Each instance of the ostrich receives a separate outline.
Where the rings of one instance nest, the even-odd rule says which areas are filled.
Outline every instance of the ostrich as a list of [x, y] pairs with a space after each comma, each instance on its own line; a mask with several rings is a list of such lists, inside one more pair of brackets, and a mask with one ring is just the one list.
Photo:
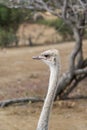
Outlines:
[[55, 95], [57, 88], [58, 80], [60, 73], [59, 75], [60, 69], [60, 65], [59, 52], [55, 49], [50, 49], [52, 50], [48, 50], [42, 53], [38, 56], [34, 56], [33, 59], [40, 60], [44, 62], [49, 66], [50, 70], [50, 74], [49, 83], [47, 95], [44, 103], [43, 108], [38, 122], [37, 129], [35, 130], [48, 130], [49, 118], [51, 109], [53, 105], [54, 97], [55, 99]]

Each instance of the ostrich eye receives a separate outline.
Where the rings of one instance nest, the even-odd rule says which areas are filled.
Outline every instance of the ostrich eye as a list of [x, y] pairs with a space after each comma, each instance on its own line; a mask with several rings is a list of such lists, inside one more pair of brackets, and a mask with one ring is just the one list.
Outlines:
[[43, 55], [47, 58], [50, 57], [48, 54]]

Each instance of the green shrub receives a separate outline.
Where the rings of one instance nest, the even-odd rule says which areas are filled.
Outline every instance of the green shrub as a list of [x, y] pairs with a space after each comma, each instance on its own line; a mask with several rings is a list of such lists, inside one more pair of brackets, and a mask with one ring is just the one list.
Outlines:
[[6, 31], [5, 31], [1, 29], [0, 30], [0, 46], [5, 47], [3, 46], [7, 46], [7, 36]]
[[12, 46], [12, 43], [15, 42], [16, 42], [16, 46], [17, 44], [17, 40], [18, 40], [15, 34], [17, 29], [18, 29], [18, 27], [20, 24], [21, 23], [25, 21], [28, 21], [30, 19], [31, 15], [31, 11], [30, 11], [27, 9], [19, 9], [11, 8], [13, 9], [8, 8], [5, 6], [1, 4], [0, 5], [0, 46], [5, 47]]
[[0, 46], [3, 47], [9, 47], [11, 45], [12, 47], [13, 42], [17, 41], [16, 40], [16, 37], [14, 33], [13, 32], [9, 30], [10, 31], [3, 30], [5, 29], [0, 29]]
[[14, 32], [13, 31], [9, 31], [7, 34], [7, 37], [8, 45], [11, 45], [11, 47], [13, 43], [16, 42], [16, 38], [17, 38]]
[[11, 27], [16, 28], [17, 25], [17, 28], [19, 24], [25, 21], [29, 21], [27, 20], [31, 19], [32, 11], [31, 11], [27, 9], [23, 9], [19, 8], [17, 9], [13, 8], [9, 8], [1, 4], [0, 5], [0, 25], [6, 27], [7, 28]]
[[47, 26], [54, 27], [63, 38], [65, 40], [66, 37], [66, 40], [69, 40], [73, 38], [72, 32], [70, 28], [65, 24], [64, 24], [63, 20], [59, 19], [55, 19], [57, 20], [38, 20], [37, 22], [38, 24], [42, 24]]
[[0, 25], [5, 26], [9, 24], [10, 14], [11, 13], [10, 9], [0, 4]]
[[28, 21], [30, 19], [31, 15], [31, 11], [27, 9], [18, 9], [12, 8], [11, 11], [11, 19], [10, 17], [11, 23], [16, 24], [16, 25], [24, 22], [24, 21]]

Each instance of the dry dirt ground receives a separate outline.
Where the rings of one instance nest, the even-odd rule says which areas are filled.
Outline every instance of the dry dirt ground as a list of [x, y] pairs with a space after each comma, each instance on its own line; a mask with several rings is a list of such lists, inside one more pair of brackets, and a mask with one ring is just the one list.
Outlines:
[[[0, 100], [4, 100], [5, 99], [21, 97], [32, 96], [39, 96], [43, 97], [45, 94], [47, 89], [49, 73], [48, 67], [39, 61], [36, 61], [32, 60], [32, 56], [38, 54], [43, 51], [47, 49], [54, 48], [59, 49], [61, 58], [62, 70], [63, 73], [68, 67], [69, 55], [74, 45], [73, 41], [71, 44], [71, 42], [69, 43], [60, 44], [56, 45], [42, 46], [29, 48], [25, 47], [26, 48], [20, 48], [8, 49], [0, 50]], [[61, 101], [56, 101], [54, 104], [50, 120], [50, 130], [87, 130], [87, 99], [78, 99], [73, 100]], [[14, 106], [10, 106], [6, 108], [0, 108], [0, 130], [35, 130], [43, 103], [28, 103], [27, 105], [22, 105], [20, 106], [16, 105]], [[77, 96], [82, 95], [87, 96], [87, 79], [86, 79], [81, 83], [79, 84], [78, 88], [73, 91], [71, 95], [72, 96]], [[83, 46], [84, 50], [84, 57], [87, 57], [87, 41], [85, 41]]]

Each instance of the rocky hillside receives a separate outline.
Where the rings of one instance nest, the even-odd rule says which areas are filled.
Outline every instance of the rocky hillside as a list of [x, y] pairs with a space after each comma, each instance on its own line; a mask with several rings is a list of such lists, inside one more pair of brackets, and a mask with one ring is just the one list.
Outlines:
[[62, 39], [62, 38], [58, 33], [53, 27], [48, 27], [44, 25], [34, 24], [32, 24], [24, 23], [20, 25], [17, 31], [17, 34], [16, 34], [18, 38], [19, 42], [18, 44], [20, 45], [24, 45], [37, 44], [48, 44], [60, 42]]

